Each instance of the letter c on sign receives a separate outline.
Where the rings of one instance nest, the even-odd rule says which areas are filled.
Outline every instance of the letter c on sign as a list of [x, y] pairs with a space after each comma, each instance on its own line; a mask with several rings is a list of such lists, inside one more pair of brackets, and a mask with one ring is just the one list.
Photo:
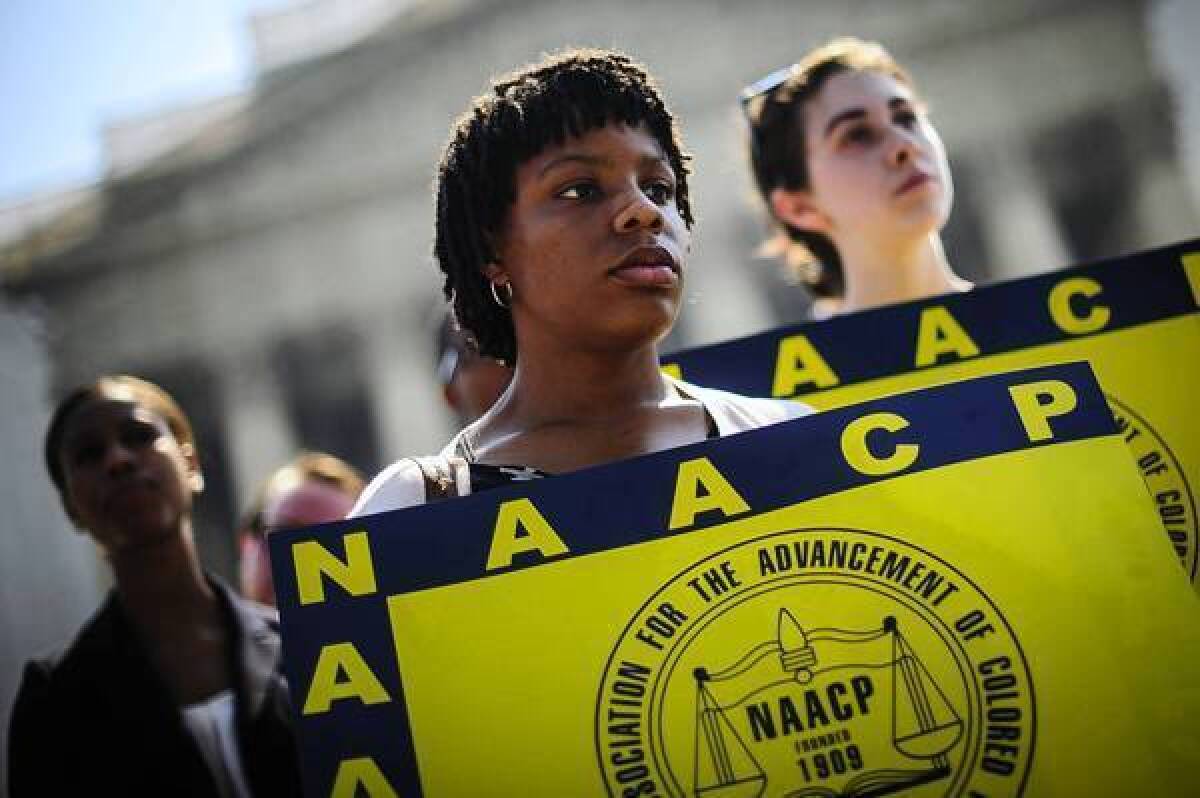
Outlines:
[[1093, 304], [1084, 315], [1075, 314], [1070, 301], [1078, 295], [1090, 299], [1102, 293], [1103, 289], [1098, 282], [1089, 278], [1080, 277], [1066, 279], [1054, 286], [1049, 295], [1048, 300], [1049, 311], [1054, 322], [1061, 330], [1069, 334], [1078, 335], [1095, 332], [1104, 329], [1111, 319], [1111, 309], [1100, 304]]
[[892, 434], [908, 427], [910, 423], [900, 415], [885, 412], [871, 414], [857, 419], [846, 426], [841, 437], [841, 448], [847, 463], [858, 472], [870, 476], [882, 476], [897, 473], [911, 467], [918, 457], [919, 447], [915, 444], [898, 444], [890, 455], [879, 457], [871, 451], [867, 444], [867, 438], [872, 432], [882, 430]]

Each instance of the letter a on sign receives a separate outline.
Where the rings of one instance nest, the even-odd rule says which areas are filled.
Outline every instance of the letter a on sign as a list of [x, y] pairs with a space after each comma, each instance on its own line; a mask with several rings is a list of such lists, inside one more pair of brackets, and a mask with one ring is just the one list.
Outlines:
[[923, 310], [920, 318], [915, 363], [917, 367], [931, 366], [939, 362], [940, 358], [945, 355], [952, 355], [959, 360], [971, 358], [980, 355], [979, 348], [948, 310], [942, 306], [931, 306]]
[[[334, 701], [349, 698], [356, 698], [366, 705], [385, 703], [391, 700], [385, 689], [352, 643], [344, 642], [324, 646], [321, 650], [306, 700], [302, 711], [305, 716], [327, 712]], [[343, 673], [347, 676], [344, 680], [338, 678]]]
[[331, 793], [331, 798], [358, 798], [360, 786], [369, 798], [398, 798], [398, 794], [386, 779], [374, 760], [368, 757], [360, 757], [341, 761], [339, 765]]
[[504, 502], [499, 507], [491, 545], [486, 564], [486, 571], [509, 566], [516, 554], [526, 552], [539, 552], [544, 559], [568, 553], [568, 548], [534, 504], [527, 498]]
[[673, 530], [690, 526], [695, 523], [696, 516], [701, 513], [716, 510], [727, 516], [731, 516], [749, 512], [751, 508], [717, 469], [708, 458], [698, 458], [680, 463], [669, 525], [669, 529]]
[[810, 385], [817, 389], [827, 389], [839, 385], [839, 379], [827, 362], [819, 353], [806, 336], [797, 334], [784, 338], [779, 343], [773, 380], [772, 397], [789, 397], [795, 395], [799, 389]]

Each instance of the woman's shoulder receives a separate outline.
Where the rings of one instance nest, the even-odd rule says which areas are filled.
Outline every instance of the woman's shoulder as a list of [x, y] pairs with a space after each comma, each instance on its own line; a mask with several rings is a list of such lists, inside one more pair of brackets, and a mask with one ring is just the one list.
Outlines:
[[348, 517], [359, 517], [422, 504], [425, 499], [425, 490], [423, 473], [415, 458], [404, 458], [391, 464], [374, 477], [363, 491]]
[[752, 397], [675, 380], [675, 384], [685, 396], [690, 396], [703, 404], [716, 425], [718, 433], [722, 436], [753, 429], [805, 416], [815, 412], [809, 405], [797, 401]]
[[461, 432], [438, 455], [404, 458], [393, 463], [378, 474], [366, 487], [348, 517], [359, 517], [424, 504], [432, 497], [441, 498], [466, 495], [471, 492], [469, 471], [466, 460], [457, 453]]
[[37, 695], [71, 685], [90, 682], [112, 661], [116, 659], [122, 644], [121, 621], [114, 597], [111, 593], [106, 601], [78, 630], [74, 636], [59, 644], [42, 650], [30, 658], [25, 665], [21, 689]]
[[96, 730], [92, 722], [109, 700], [107, 693], [112, 683], [120, 677], [120, 643], [112, 599], [81, 627], [70, 641], [42, 652], [26, 661], [13, 700], [8, 728], [9, 790], [13, 796], [60, 794], [64, 780], [73, 779], [73, 770], [54, 769], [65, 757], [73, 762], [71, 752], [80, 753], [81, 740], [87, 752], [96, 751], [99, 744], [87, 736]]

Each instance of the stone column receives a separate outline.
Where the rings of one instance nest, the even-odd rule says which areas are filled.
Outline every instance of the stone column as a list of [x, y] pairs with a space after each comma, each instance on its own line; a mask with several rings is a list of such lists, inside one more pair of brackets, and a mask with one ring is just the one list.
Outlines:
[[993, 274], [997, 280], [1021, 277], [1070, 265], [1071, 256], [1049, 198], [1049, 188], [1039, 176], [1029, 154], [1024, 148], [1008, 144], [996, 143], [983, 147], [972, 160], [977, 163], [981, 189], [979, 200], [982, 226]]
[[758, 240], [745, 238], [746, 214], [756, 217], [758, 212], [746, 172], [740, 120], [731, 117], [731, 103], [699, 106], [687, 121], [687, 139], [696, 143], [701, 168], [696, 168], [689, 178], [692, 207], [698, 219], [692, 231], [692, 250], [686, 265], [683, 304], [681, 311], [681, 348], [707, 344], [764, 330], [776, 324], [775, 314], [762, 289], [764, 280], [752, 270], [776, 268], [775, 264], [756, 262], [753, 251]]
[[68, 640], [98, 604], [108, 577], [91, 539], [72, 530], [50, 480], [42, 465], [42, 437], [49, 419], [49, 361], [33, 321], [0, 301], [0, 407], [0, 438], [4, 453], [3, 478], [0, 482], [0, 502], [4, 515], [4, 527], [0, 539], [0, 784], [6, 784], [8, 721], [24, 661]]
[[1142, 239], [1149, 245], [1164, 245], [1196, 235], [1198, 217], [1196, 205], [1176, 167], [1166, 158], [1155, 158], [1137, 173], [1135, 205], [1138, 225]]
[[1200, 83], [1195, 79], [1200, 72], [1200, 49], [1195, 46], [1195, 34], [1200, 28], [1200, 5], [1190, 0], [1157, 0], [1148, 7], [1148, 28], [1151, 50], [1170, 91], [1176, 135], [1181, 159], [1194, 204], [1193, 211], [1200, 210]]
[[295, 455], [297, 443], [286, 418], [286, 408], [266, 351], [258, 346], [243, 352], [224, 367], [224, 406], [228, 415], [226, 429], [227, 440], [239, 511], [244, 512], [256, 489], [271, 472]]
[[433, 331], [418, 312], [404, 314], [393, 311], [372, 314], [374, 322], [361, 330], [368, 394], [375, 413], [380, 439], [380, 456], [385, 465], [405, 456], [433, 454], [439, 451], [454, 431], [450, 412], [445, 407], [435, 372]]

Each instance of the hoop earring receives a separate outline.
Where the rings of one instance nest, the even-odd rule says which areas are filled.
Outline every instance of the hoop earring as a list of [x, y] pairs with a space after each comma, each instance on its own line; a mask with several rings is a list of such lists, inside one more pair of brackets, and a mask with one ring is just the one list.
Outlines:
[[497, 283], [489, 280], [489, 285], [492, 297], [496, 305], [506, 310], [510, 310], [513, 297], [513, 289], [511, 283], [507, 282], [502, 284], [506, 291], [507, 303], [501, 300], [497, 287]]

